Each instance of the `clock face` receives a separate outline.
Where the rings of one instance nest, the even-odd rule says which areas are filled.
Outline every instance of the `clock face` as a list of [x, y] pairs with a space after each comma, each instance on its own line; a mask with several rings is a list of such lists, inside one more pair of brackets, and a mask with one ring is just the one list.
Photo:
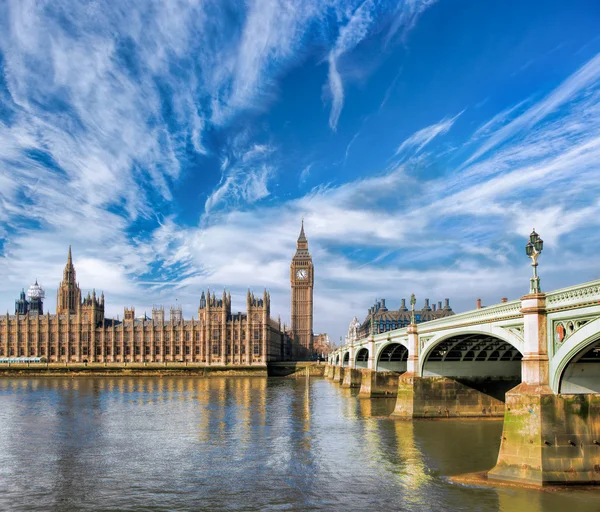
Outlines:
[[298, 280], [303, 280], [307, 279], [308, 275], [308, 273], [306, 269], [300, 269], [296, 271], [296, 276]]

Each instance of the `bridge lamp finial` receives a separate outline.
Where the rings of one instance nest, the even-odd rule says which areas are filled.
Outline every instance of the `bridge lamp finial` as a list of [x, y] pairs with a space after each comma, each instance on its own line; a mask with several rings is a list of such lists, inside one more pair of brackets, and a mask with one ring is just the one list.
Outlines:
[[543, 241], [536, 232], [534, 228], [529, 237], [529, 240], [525, 247], [526, 255], [532, 260], [533, 276], [530, 280], [530, 293], [541, 293], [540, 279], [537, 273], [538, 259], [543, 249]]

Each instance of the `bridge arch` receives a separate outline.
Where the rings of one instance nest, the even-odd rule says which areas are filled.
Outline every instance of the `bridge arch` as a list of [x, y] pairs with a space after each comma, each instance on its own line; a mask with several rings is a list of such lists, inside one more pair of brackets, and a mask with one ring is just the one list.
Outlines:
[[400, 342], [396, 341], [390, 341], [380, 346], [377, 351], [375, 369], [378, 371], [384, 371], [405, 372], [407, 368], [408, 348]]
[[521, 366], [522, 352], [510, 342], [505, 334], [498, 335], [490, 331], [489, 326], [486, 331], [477, 330], [469, 331], [464, 330], [441, 335], [432, 341], [425, 347], [419, 362], [419, 374], [424, 377], [441, 377], [448, 378], [480, 391], [504, 402], [505, 392], [521, 383]]
[[335, 361], [335, 365], [338, 366], [340, 362], [340, 355], [338, 354], [336, 354]]
[[350, 357], [350, 353], [347, 351], [343, 354], [342, 365], [344, 367], [348, 367], [349, 365]]
[[550, 363], [550, 386], [554, 393], [600, 393], [600, 354], [600, 318], [589, 322], [572, 334], [556, 352]]
[[[423, 372], [425, 364], [432, 352], [436, 350], [441, 343], [448, 343], [448, 340], [462, 336], [469, 336], [472, 344], [477, 340], [477, 336], [490, 338], [495, 342], [500, 341], [510, 345], [522, 355], [524, 351], [524, 344], [523, 340], [511, 332], [503, 328], [496, 326], [492, 326], [488, 325], [472, 326], [467, 329], [454, 329], [434, 335], [431, 339], [427, 340], [420, 350], [419, 361], [419, 375], [424, 376]], [[469, 361], [471, 355], [463, 360]], [[486, 354], [487, 357], [493, 354]]]
[[368, 366], [369, 350], [365, 347], [363, 347], [358, 350], [357, 351], [355, 358], [355, 368], [368, 368]]

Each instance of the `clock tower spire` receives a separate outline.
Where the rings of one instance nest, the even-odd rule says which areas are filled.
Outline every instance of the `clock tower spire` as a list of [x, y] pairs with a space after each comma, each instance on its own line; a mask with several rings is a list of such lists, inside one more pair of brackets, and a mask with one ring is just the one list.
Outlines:
[[304, 230], [303, 219], [301, 229], [297, 242], [297, 248], [290, 267], [291, 295], [291, 329], [296, 342], [302, 347], [304, 354], [299, 355], [306, 357], [311, 355], [313, 350], [313, 302], [314, 268], [311, 256], [308, 250], [308, 242]]

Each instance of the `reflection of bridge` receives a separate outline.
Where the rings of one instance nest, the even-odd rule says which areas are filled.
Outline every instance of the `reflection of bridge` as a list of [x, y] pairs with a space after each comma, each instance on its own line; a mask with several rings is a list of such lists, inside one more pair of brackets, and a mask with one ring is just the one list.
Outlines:
[[538, 482], [600, 482], [600, 280], [544, 294], [534, 293], [516, 300], [360, 339], [352, 339], [329, 356], [328, 375], [348, 387], [361, 386], [361, 396], [396, 393], [397, 401], [393, 416], [407, 418], [505, 415], [504, 434], [497, 466], [490, 473], [490, 477]]

